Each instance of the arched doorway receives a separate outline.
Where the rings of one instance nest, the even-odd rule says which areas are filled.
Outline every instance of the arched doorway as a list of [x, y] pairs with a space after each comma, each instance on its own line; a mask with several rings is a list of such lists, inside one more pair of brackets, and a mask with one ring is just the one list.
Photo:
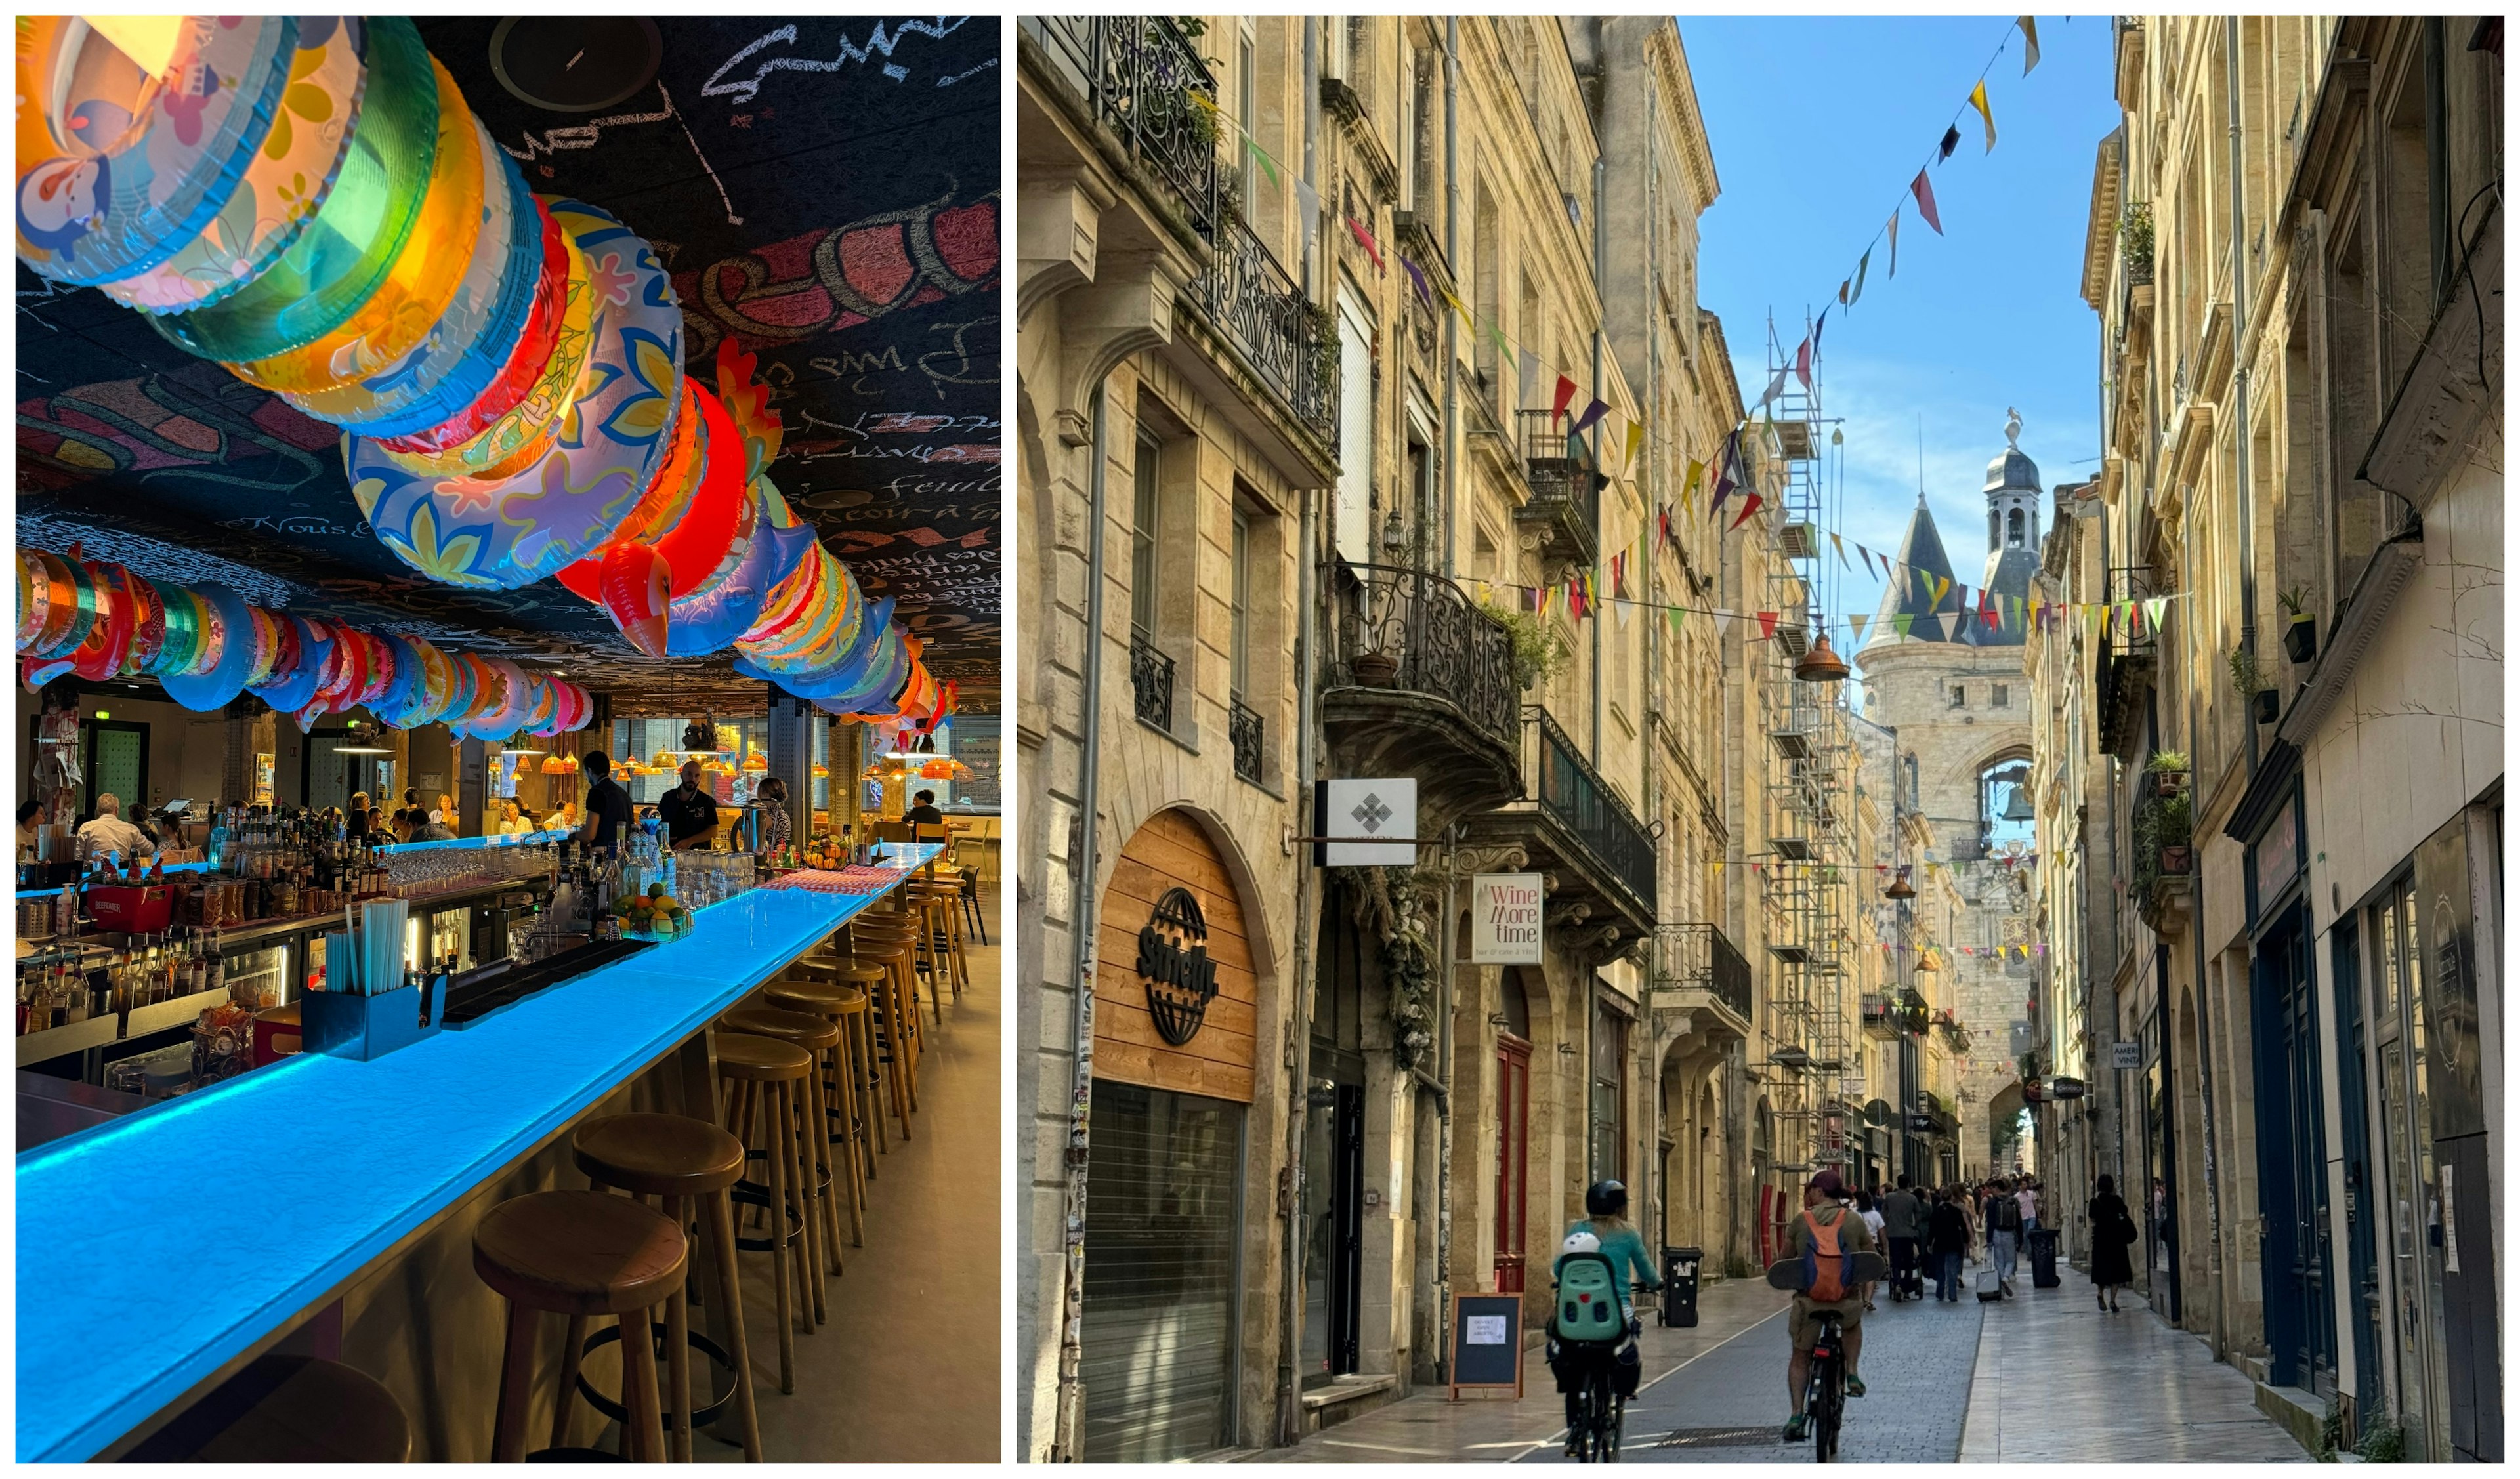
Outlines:
[[1990, 1098], [1985, 1129], [1988, 1151], [1988, 1175], [2008, 1176], [2031, 1165], [2035, 1159], [2033, 1148], [2023, 1143], [2025, 1135], [2022, 1118], [2027, 1102], [2022, 1085], [2016, 1081], [2005, 1085]]
[[1526, 1235], [1529, 1188], [1531, 1011], [1520, 966], [1506, 966], [1500, 971], [1497, 1045], [1498, 1153], [1496, 1171], [1496, 1242], [1493, 1265], [1494, 1288], [1501, 1293], [1521, 1293], [1526, 1288]]
[[1246, 1210], [1243, 1147], [1255, 1077], [1257, 980], [1242, 900], [1220, 848], [1196, 818], [1176, 808], [1156, 814], [1130, 836], [1103, 890], [1098, 938], [1082, 1333], [1086, 1376], [1085, 1457], [1095, 1461], [1156, 1461], [1213, 1450], [1234, 1440], [1242, 1226]]

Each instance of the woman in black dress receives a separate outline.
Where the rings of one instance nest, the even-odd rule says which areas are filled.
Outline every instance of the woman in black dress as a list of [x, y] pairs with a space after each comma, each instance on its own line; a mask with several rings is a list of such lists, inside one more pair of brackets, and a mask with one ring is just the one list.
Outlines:
[[1938, 1196], [1929, 1221], [1928, 1243], [1930, 1263], [1937, 1285], [1937, 1299], [1946, 1302], [1958, 1302], [1961, 1258], [1969, 1243], [1969, 1225], [1961, 1205], [1962, 1195], [1947, 1191]]
[[2118, 1310], [2117, 1289], [2132, 1282], [2130, 1247], [2137, 1231], [2123, 1200], [2116, 1192], [2112, 1176], [2101, 1175], [2088, 1207], [2092, 1248], [2091, 1274], [2100, 1310], [2111, 1312]]

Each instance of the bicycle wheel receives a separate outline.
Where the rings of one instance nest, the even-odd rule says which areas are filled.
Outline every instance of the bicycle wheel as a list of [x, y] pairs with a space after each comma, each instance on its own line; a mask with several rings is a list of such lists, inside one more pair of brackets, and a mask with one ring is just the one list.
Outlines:
[[1844, 1398], [1841, 1362], [1837, 1357], [1825, 1362], [1818, 1379], [1819, 1390], [1813, 1405], [1816, 1461], [1825, 1463], [1836, 1462]]
[[1605, 1447], [1605, 1461], [1618, 1463], [1623, 1436], [1624, 1400], [1612, 1394], [1609, 1399], [1603, 1432]]

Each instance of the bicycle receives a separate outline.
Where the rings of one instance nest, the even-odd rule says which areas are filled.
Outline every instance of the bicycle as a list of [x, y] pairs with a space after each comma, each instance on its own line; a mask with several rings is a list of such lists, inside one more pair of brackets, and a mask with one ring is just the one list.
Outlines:
[[[1575, 1417], [1568, 1429], [1569, 1452], [1577, 1462], [1618, 1462], [1623, 1434], [1624, 1399], [1617, 1393], [1613, 1379], [1617, 1365], [1616, 1354], [1624, 1341], [1571, 1346], [1590, 1355], [1583, 1384], [1576, 1394]], [[1642, 1322], [1644, 1295], [1660, 1293], [1661, 1285], [1636, 1289], [1632, 1302], [1636, 1321]], [[1625, 1340], [1637, 1339], [1634, 1325]]]
[[1806, 1392], [1806, 1412], [1810, 1420], [1817, 1463], [1835, 1462], [1846, 1396], [1843, 1337], [1840, 1317], [1832, 1311], [1822, 1311], [1818, 1313], [1819, 1328], [1812, 1354], [1809, 1382]]

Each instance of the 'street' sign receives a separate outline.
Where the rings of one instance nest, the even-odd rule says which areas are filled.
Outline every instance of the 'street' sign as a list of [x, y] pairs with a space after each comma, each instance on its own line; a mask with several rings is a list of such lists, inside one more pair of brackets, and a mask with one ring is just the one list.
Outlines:
[[1531, 874], [1486, 874], [1474, 875], [1471, 884], [1470, 917], [1470, 960], [1473, 964], [1539, 964], [1543, 963], [1544, 941], [1542, 875]]

